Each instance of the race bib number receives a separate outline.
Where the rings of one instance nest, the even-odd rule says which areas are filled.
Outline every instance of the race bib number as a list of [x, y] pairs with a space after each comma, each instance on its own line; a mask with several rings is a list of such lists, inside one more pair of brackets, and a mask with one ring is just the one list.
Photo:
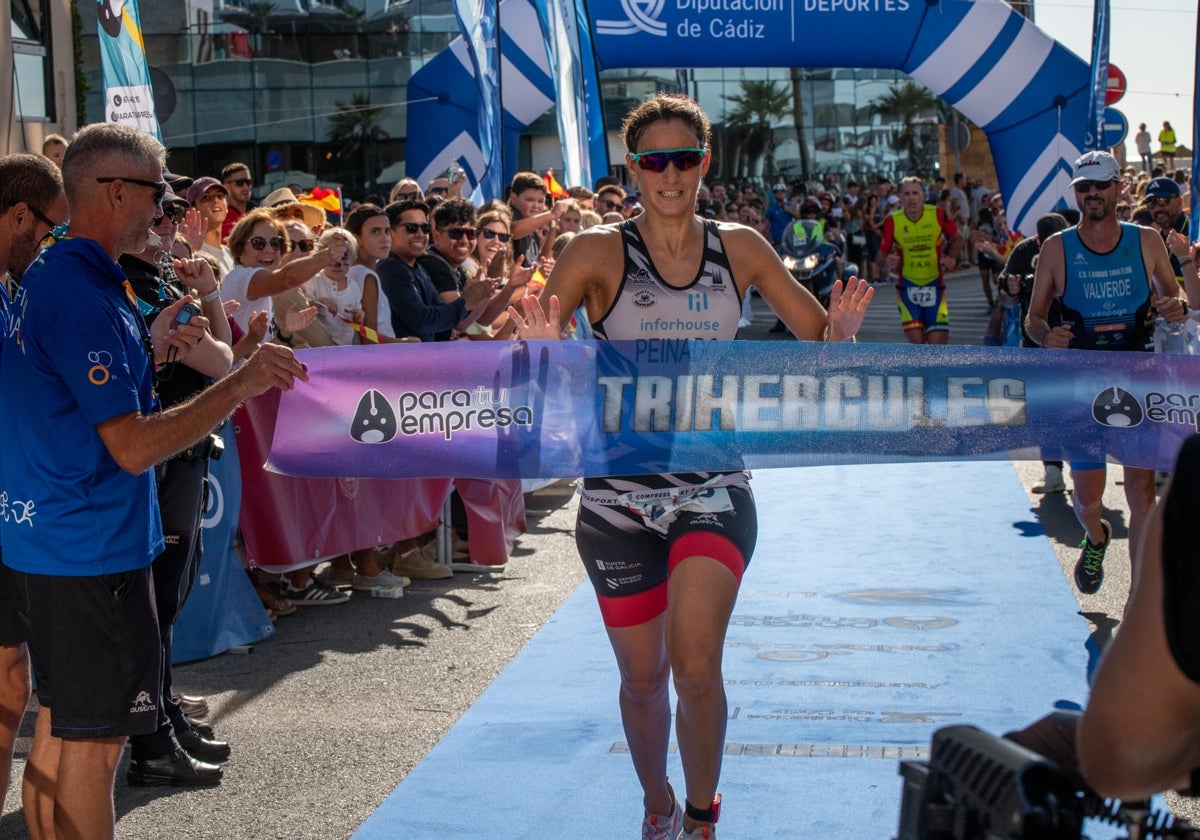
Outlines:
[[906, 295], [908, 299], [913, 306], [928, 308], [937, 305], [937, 287], [932, 284], [927, 286], [915, 286], [906, 288]]

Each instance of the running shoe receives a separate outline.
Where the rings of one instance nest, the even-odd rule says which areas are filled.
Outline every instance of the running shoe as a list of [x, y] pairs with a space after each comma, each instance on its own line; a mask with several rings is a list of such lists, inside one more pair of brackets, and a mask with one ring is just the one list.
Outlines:
[[675, 798], [674, 791], [668, 783], [668, 788], [671, 794], [672, 803], [671, 812], [666, 816], [655, 814], [646, 814], [642, 826], [642, 840], [677, 840], [678, 834], [682, 827], [683, 811]]
[[1095, 594], [1101, 587], [1104, 575], [1103, 564], [1107, 548], [1111, 540], [1111, 525], [1106, 521], [1102, 520], [1101, 524], [1105, 533], [1105, 542], [1098, 545], [1091, 542], [1087, 537], [1086, 533], [1081, 543], [1082, 553], [1074, 569], [1074, 577], [1075, 583], [1080, 592], [1084, 594]]
[[342, 604], [349, 600], [350, 593], [329, 587], [313, 577], [304, 589], [297, 590], [285, 585], [281, 590], [282, 594], [297, 606]]
[[715, 829], [715, 825], [709, 824], [697, 826], [693, 831], [680, 830], [677, 840], [715, 840], [716, 836]]

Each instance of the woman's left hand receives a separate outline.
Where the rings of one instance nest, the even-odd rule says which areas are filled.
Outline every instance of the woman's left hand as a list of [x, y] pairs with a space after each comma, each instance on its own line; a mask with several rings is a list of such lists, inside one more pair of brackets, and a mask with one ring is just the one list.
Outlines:
[[868, 307], [874, 295], [874, 290], [866, 281], [852, 275], [844, 286], [841, 280], [835, 281], [830, 297], [828, 313], [828, 322], [830, 326], [829, 341], [843, 341], [855, 335], [861, 326]]

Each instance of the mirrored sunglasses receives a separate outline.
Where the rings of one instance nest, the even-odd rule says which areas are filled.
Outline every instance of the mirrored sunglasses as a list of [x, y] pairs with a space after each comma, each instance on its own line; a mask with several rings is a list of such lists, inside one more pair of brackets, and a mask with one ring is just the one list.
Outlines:
[[684, 171], [700, 165], [707, 154], [707, 150], [699, 148], [682, 148], [678, 149], [655, 150], [639, 153], [630, 153], [629, 158], [643, 170], [658, 173], [665, 171], [669, 164], [674, 164], [678, 170]]

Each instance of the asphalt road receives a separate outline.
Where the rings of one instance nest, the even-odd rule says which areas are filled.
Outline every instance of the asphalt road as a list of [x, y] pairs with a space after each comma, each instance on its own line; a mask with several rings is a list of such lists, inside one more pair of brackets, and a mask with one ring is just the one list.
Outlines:
[[[183, 838], [343, 838], [349, 836], [439, 739], [584, 578], [573, 544], [575, 498], [570, 483], [560, 482], [527, 496], [529, 532], [520, 539], [506, 573], [493, 579], [459, 574], [453, 580], [415, 583], [400, 600], [375, 600], [358, 593], [346, 605], [304, 608], [277, 621], [278, 634], [243, 655], [228, 654], [176, 668], [176, 686], [185, 693], [206, 695], [213, 710], [208, 720], [235, 750], [221, 787], [205, 790], [132, 789], [125, 785], [123, 760], [115, 792], [119, 838], [152, 840]], [[1105, 500], [1117, 540], [1109, 553], [1108, 576], [1100, 594], [1079, 597], [1080, 608], [1101, 643], [1112, 637], [1128, 592], [1127, 514], [1119, 480], [1112, 480]], [[952, 344], [981, 344], [988, 315], [977, 275], [969, 270], [948, 279]], [[1042, 497], [1029, 492], [1030, 510], [1042, 524], [1069, 581], [1081, 534], [1066, 493]], [[859, 340], [903, 343], [891, 290], [881, 286]], [[16, 784], [11, 785], [0, 822], [0, 838], [27, 838]], [[741, 337], [759, 340], [791, 340], [784, 334], [767, 331], [775, 320], [761, 301], [755, 300], [755, 322]], [[29, 743], [32, 714], [27, 715], [13, 775], [19, 781]], [[1040, 463], [1014, 465], [1027, 490], [1041, 479]], [[487, 784], [485, 779], [462, 778], [461, 785]]]

